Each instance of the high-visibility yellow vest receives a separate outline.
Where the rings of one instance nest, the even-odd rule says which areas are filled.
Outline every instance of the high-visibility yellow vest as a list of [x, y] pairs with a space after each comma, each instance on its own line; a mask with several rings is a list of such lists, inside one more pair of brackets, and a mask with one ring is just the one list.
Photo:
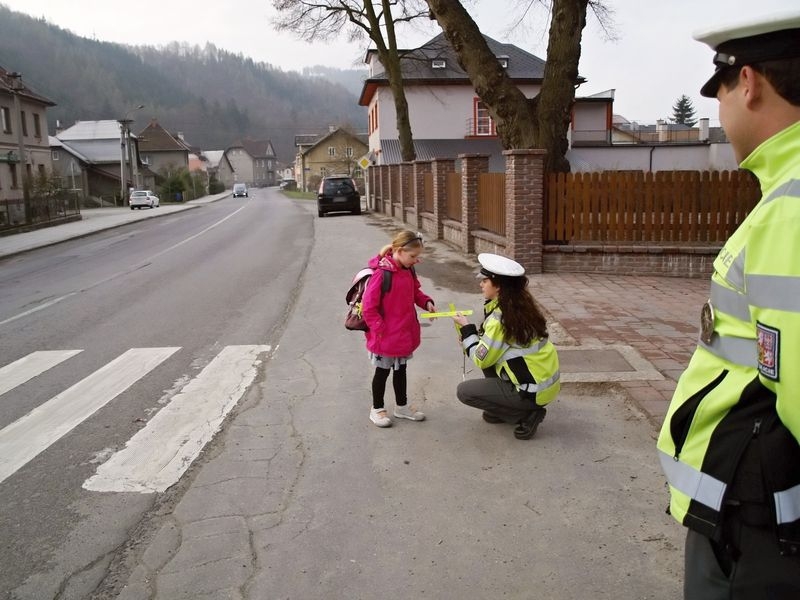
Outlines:
[[683, 524], [713, 538], [718, 532], [721, 511], [739, 459], [754, 435], [769, 453], [761, 462], [771, 499], [769, 504], [784, 551], [800, 552], [800, 355], [800, 121], [762, 143], [740, 165], [755, 174], [761, 183], [762, 199], [728, 241], [715, 260], [710, 299], [697, 348], [685, 372], [680, 377], [657, 442], [661, 462], [671, 489], [670, 513]]
[[560, 388], [560, 376], [558, 356], [554, 346], [547, 337], [534, 339], [528, 346], [519, 346], [511, 343], [505, 339], [505, 332], [501, 322], [502, 315], [496, 299], [488, 302], [484, 307], [485, 318], [480, 334], [474, 325], [466, 325], [461, 330], [464, 350], [473, 362], [481, 369], [493, 369], [497, 376], [513, 383], [518, 391], [526, 393], [540, 406], [546, 405], [556, 397]]

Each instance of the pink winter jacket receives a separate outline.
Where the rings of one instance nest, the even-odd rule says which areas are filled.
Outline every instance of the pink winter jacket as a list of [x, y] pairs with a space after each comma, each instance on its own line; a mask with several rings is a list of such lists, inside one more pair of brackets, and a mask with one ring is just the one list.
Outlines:
[[[363, 316], [369, 328], [365, 334], [367, 350], [379, 356], [402, 357], [410, 355], [420, 344], [420, 328], [415, 305], [423, 309], [433, 300], [421, 291], [419, 282], [410, 269], [405, 268], [395, 263], [390, 254], [383, 257], [377, 256], [369, 261], [369, 267], [377, 270], [369, 280], [362, 299]], [[391, 288], [381, 297], [381, 290], [383, 275], [382, 270], [392, 271]]]

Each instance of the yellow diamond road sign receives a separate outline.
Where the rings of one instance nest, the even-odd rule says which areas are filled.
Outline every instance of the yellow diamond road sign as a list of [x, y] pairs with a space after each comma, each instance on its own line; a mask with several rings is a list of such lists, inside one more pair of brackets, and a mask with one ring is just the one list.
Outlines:
[[368, 158], [365, 156], [361, 158], [360, 158], [358, 162], [358, 165], [363, 169], [365, 169], [370, 166], [370, 162]]

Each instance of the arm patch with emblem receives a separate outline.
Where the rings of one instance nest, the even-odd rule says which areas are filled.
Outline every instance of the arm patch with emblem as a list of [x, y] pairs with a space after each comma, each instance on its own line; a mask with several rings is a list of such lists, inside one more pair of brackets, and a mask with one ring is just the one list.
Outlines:
[[489, 348], [485, 345], [481, 343], [482, 344], [479, 344], [475, 354], [477, 359], [480, 360], [484, 360], [487, 355], [489, 351]]
[[779, 381], [780, 330], [770, 327], [757, 321], [758, 369], [762, 376], [774, 381]]

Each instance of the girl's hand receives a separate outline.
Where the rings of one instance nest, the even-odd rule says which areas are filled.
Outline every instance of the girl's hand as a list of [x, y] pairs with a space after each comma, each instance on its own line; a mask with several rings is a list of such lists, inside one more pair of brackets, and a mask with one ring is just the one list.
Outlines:
[[[433, 301], [428, 301], [426, 305], [426, 310], [429, 312], [436, 312], [435, 303], [434, 305]], [[430, 317], [429, 322], [434, 322], [435, 318], [431, 318]]]
[[463, 327], [464, 326], [468, 324], [468, 320], [461, 312], [457, 312], [456, 316], [451, 317], [458, 325]]

